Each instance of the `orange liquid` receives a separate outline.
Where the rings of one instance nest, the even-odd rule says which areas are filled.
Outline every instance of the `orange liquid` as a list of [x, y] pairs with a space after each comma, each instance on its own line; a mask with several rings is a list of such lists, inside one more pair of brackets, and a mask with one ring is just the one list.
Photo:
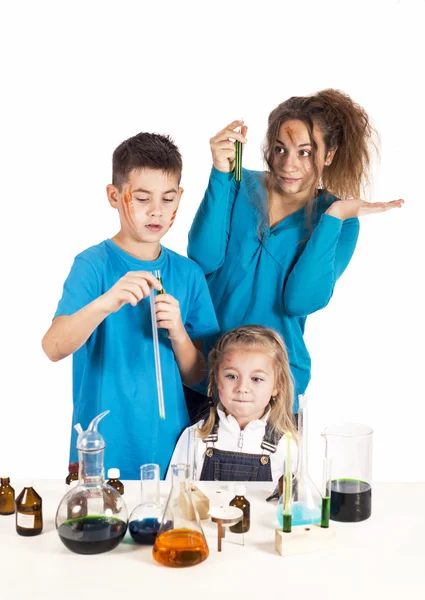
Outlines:
[[209, 556], [209, 550], [205, 538], [197, 531], [185, 528], [181, 528], [165, 532], [159, 535], [156, 540], [153, 549], [153, 556], [156, 561], [164, 566], [175, 567], [179, 568], [193, 566], [202, 562]]

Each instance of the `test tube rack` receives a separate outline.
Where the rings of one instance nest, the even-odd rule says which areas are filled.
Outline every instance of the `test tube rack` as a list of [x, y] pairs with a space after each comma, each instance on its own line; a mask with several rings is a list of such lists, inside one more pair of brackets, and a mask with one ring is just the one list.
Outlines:
[[332, 549], [335, 545], [336, 533], [334, 527], [323, 528], [319, 525], [311, 524], [313, 525], [301, 525], [293, 527], [290, 533], [286, 533], [279, 529], [275, 529], [275, 550], [282, 556], [288, 556]]

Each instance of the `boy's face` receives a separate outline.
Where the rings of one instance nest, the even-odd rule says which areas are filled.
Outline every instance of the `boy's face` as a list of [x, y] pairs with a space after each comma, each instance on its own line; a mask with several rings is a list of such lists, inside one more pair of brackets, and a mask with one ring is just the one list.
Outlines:
[[176, 215], [183, 189], [179, 187], [178, 176], [172, 173], [165, 173], [160, 170], [146, 168], [141, 170], [134, 170], [130, 172], [127, 182], [120, 191], [113, 185], [107, 185], [107, 192], [109, 201], [113, 207], [119, 210], [122, 231], [136, 241], [148, 243], [158, 242], [170, 228]]

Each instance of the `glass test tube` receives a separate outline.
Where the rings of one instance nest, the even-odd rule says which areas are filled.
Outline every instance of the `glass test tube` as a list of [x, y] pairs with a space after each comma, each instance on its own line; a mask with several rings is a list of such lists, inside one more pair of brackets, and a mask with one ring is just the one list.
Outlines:
[[323, 461], [323, 470], [322, 493], [322, 502], [321, 523], [321, 527], [325, 528], [329, 528], [330, 510], [331, 488], [331, 458], [325, 457]]
[[[151, 315], [153, 339], [156, 376], [158, 398], [159, 414], [161, 419], [165, 419], [165, 411], [163, 391], [159, 346], [158, 331], [155, 307], [155, 293], [153, 287], [150, 290], [150, 299]], [[160, 271], [156, 270], [154, 274], [162, 283]]]
[[284, 491], [283, 514], [283, 532], [290, 533], [292, 528], [292, 479], [291, 456], [291, 440], [292, 436], [289, 432], [285, 434], [286, 442], [286, 448], [284, 470]]
[[[234, 176], [236, 181], [240, 182], [242, 179], [242, 150], [243, 146], [241, 142], [237, 141], [235, 141], [235, 161]], [[240, 128], [240, 133], [242, 129], [243, 128]]]

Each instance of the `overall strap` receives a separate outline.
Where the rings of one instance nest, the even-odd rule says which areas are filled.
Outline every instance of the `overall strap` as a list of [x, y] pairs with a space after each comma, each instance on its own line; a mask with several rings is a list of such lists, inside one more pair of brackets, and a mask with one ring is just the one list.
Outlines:
[[267, 422], [263, 439], [261, 444], [261, 448], [270, 452], [271, 453], [275, 453], [277, 449], [278, 444], [283, 434], [279, 432], [277, 432], [275, 428], [268, 422]]

